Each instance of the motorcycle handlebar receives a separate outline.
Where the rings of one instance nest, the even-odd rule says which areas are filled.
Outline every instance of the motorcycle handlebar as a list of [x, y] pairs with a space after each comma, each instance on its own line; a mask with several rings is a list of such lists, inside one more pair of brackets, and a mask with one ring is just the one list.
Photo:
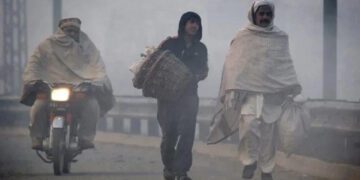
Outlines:
[[73, 92], [78, 92], [87, 94], [91, 94], [95, 93], [99, 90], [101, 90], [101, 86], [97, 85], [94, 83], [88, 81], [77, 84], [69, 83], [50, 83], [42, 80], [38, 80], [34, 82], [34, 85], [33, 85], [36, 90], [37, 91], [43, 93], [50, 93], [51, 89], [58, 87], [64, 86], [65, 87], [70, 87]]

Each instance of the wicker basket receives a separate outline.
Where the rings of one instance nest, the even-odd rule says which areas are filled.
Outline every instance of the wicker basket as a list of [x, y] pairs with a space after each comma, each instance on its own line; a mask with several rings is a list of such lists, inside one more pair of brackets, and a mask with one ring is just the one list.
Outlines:
[[164, 100], [174, 101], [179, 99], [189, 85], [193, 78], [191, 71], [187, 68], [185, 64], [169, 51], [157, 50], [149, 57], [142, 67], [138, 74], [137, 83], [142, 88], [144, 97], [151, 97], [159, 99]]
[[145, 59], [140, 68], [138, 72], [136, 72], [134, 78], [132, 79], [133, 83], [133, 85], [135, 88], [142, 89], [144, 84], [145, 78], [152, 66], [158, 58], [162, 51], [154, 50], [155, 51], [144, 56], [144, 60]]

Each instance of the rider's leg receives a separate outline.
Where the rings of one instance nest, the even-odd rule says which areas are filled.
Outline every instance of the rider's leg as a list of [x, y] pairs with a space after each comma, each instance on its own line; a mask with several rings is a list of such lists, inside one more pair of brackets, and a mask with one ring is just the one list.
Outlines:
[[48, 107], [48, 101], [46, 100], [37, 99], [31, 108], [30, 113], [30, 121], [29, 126], [30, 132], [30, 136], [32, 140], [32, 148], [35, 149], [41, 149], [42, 147], [42, 141], [46, 136], [47, 130], [48, 124], [47, 126], [48, 120], [48, 111], [47, 113]]
[[92, 148], [94, 147], [93, 141], [96, 133], [96, 126], [97, 122], [100, 117], [100, 108], [97, 101], [94, 97], [90, 97], [80, 102], [80, 106], [79, 111], [80, 109], [79, 128], [79, 139], [80, 145], [83, 149]]

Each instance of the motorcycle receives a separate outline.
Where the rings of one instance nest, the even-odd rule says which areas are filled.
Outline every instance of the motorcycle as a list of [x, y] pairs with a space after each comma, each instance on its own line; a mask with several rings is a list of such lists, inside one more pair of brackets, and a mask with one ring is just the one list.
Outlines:
[[78, 118], [73, 108], [74, 103], [91, 95], [91, 84], [86, 82], [77, 85], [66, 83], [49, 83], [42, 81], [36, 83], [41, 84], [43, 90], [37, 94], [37, 99], [42, 99], [46, 98], [49, 100], [48, 115], [47, 135], [43, 141], [41, 150], [36, 150], [37, 155], [45, 162], [53, 164], [53, 170], [55, 175], [60, 175], [64, 173], [70, 173], [71, 163], [78, 161], [74, 159], [77, 155], [81, 154], [82, 150], [79, 146], [79, 139], [77, 134], [79, 126], [78, 122]]

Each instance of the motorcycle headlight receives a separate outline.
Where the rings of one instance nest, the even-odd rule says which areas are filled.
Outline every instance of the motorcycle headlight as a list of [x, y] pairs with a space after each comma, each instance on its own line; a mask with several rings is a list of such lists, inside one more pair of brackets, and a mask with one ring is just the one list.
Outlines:
[[51, 100], [55, 101], [59, 101], [64, 102], [69, 100], [70, 94], [70, 90], [67, 88], [56, 88], [51, 91]]

